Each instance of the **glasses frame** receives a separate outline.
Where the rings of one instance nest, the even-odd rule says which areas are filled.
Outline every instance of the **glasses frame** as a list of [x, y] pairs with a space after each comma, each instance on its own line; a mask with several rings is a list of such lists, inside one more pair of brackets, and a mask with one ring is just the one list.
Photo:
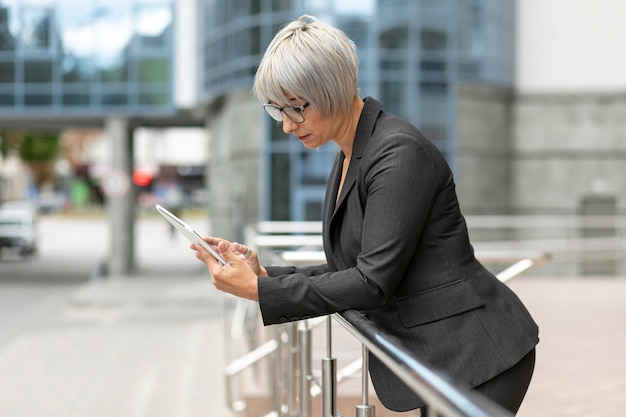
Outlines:
[[[305, 122], [305, 118], [303, 112], [305, 108], [309, 107], [310, 103], [311, 102], [307, 102], [300, 106], [284, 106], [280, 107], [268, 101], [267, 103], [263, 104], [263, 107], [270, 116], [273, 119], [279, 122], [283, 121], [282, 117], [278, 118], [271, 113], [269, 109], [273, 109], [277, 110], [281, 113], [286, 115], [292, 122], [300, 124]], [[295, 120], [289, 113], [284, 110], [286, 109], [290, 109], [300, 115], [302, 120]]]

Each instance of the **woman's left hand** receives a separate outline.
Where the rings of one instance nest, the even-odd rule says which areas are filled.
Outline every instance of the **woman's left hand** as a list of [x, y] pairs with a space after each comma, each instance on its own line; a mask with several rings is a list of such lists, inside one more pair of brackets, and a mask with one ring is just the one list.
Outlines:
[[[256, 301], [258, 301], [258, 293], [257, 282], [258, 276], [265, 272], [265, 269], [259, 265], [256, 253], [253, 260], [250, 252], [246, 258], [247, 248], [242, 245], [212, 238], [204, 238], [208, 243], [213, 245], [224, 259], [228, 262], [225, 266], [221, 264], [207, 251], [198, 244], [192, 243], [190, 247], [196, 251], [195, 257], [206, 264], [211, 275], [214, 286], [218, 289], [236, 296]], [[258, 269], [258, 274], [253, 268]], [[240, 252], [244, 249], [244, 253]]]

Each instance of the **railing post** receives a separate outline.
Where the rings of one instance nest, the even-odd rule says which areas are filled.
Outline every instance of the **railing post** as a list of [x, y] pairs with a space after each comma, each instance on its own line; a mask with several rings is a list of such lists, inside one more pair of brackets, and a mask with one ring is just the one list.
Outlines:
[[362, 344], [362, 386], [361, 390], [362, 398], [362, 404], [355, 407], [355, 417], [375, 417], [375, 406], [370, 404], [369, 405], [369, 395], [368, 380], [369, 376], [368, 372], [369, 366], [369, 352], [366, 346]]
[[336, 387], [336, 359], [332, 357], [332, 342], [331, 317], [330, 314], [327, 318], [327, 357], [322, 359], [322, 417], [336, 417], [336, 398], [337, 394]]
[[297, 396], [298, 378], [297, 372], [298, 366], [298, 351], [297, 328], [297, 323], [292, 322], [288, 324], [288, 335], [289, 351], [287, 369], [287, 374], [285, 379], [287, 392], [287, 415], [290, 417], [297, 416], [297, 403], [298, 394]]
[[307, 320], [304, 320], [299, 323], [298, 330], [299, 360], [299, 395], [299, 412], [298, 417], [311, 417], [311, 376], [312, 372], [311, 359], [311, 353], [312, 349], [311, 342], [311, 330]]
[[272, 393], [273, 409], [277, 416], [286, 416], [291, 404], [290, 402], [291, 386], [289, 378], [293, 370], [289, 368], [291, 353], [291, 345], [293, 338], [290, 334], [291, 324], [286, 325], [276, 326], [275, 338], [278, 346], [277, 352], [273, 356], [269, 372], [272, 379]]

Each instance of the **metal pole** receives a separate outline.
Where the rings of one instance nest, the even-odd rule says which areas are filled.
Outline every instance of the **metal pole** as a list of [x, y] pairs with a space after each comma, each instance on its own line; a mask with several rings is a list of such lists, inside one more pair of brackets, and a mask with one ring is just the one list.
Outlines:
[[281, 380], [284, 376], [283, 371], [285, 363], [285, 348], [282, 336], [284, 330], [283, 326], [276, 326], [273, 333], [274, 335], [274, 339], [277, 343], [277, 349], [269, 358], [270, 363], [269, 376], [272, 386], [272, 409], [280, 414], [283, 404], [283, 395]]
[[336, 387], [336, 359], [332, 357], [332, 342], [331, 317], [329, 315], [327, 321], [327, 357], [322, 359], [322, 417], [336, 417], [336, 398], [337, 394]]
[[311, 353], [312, 349], [311, 342], [311, 329], [306, 320], [300, 322], [298, 329], [298, 337], [300, 354], [299, 358], [300, 362], [299, 387], [300, 387], [299, 392], [300, 395], [299, 400], [299, 417], [307, 417], [311, 416], [311, 374], [312, 370], [311, 361]]
[[289, 345], [287, 371], [287, 375], [285, 381], [287, 385], [287, 409], [285, 414], [290, 417], [297, 416], [298, 404], [297, 397], [298, 399], [297, 391], [298, 381], [299, 381], [297, 373], [298, 367], [298, 351], [297, 328], [297, 323], [289, 323], [287, 328], [288, 332], [288, 341]]
[[369, 374], [368, 375], [369, 363], [369, 352], [366, 346], [362, 344], [362, 359], [363, 363], [362, 368], [362, 400], [361, 398], [362, 404], [360, 405], [356, 405], [355, 410], [355, 417], [375, 417], [375, 406], [368, 404], [369, 400], [368, 384], [368, 380]]

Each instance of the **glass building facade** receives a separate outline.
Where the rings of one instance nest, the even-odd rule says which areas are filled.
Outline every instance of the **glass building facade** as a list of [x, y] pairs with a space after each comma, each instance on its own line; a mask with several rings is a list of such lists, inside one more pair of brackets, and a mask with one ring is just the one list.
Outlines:
[[[459, 82], [469, 82], [508, 86], [513, 83], [514, 0], [272, 0], [208, 0], [204, 3], [201, 45], [204, 54], [202, 92], [205, 101], [210, 102], [234, 89], [251, 87], [256, 67], [267, 45], [282, 25], [304, 13], [310, 14], [341, 28], [355, 41], [361, 64], [359, 78], [362, 96], [371, 95], [382, 101], [385, 109], [407, 119], [416, 125], [438, 146], [454, 169], [456, 150], [456, 93]], [[262, 217], [274, 220], [320, 220], [325, 183], [336, 149], [329, 145], [316, 152], [307, 151], [300, 144], [286, 136], [278, 125], [268, 121], [263, 136], [267, 171], [265, 176], [271, 196], [266, 203]]]
[[172, 53], [174, 0], [0, 0], [0, 114], [5, 117], [9, 115], [73, 115], [77, 117], [115, 113], [137, 115], [173, 111], [172, 84], [173, 70]]
[[[470, 82], [509, 86], [513, 77], [514, 0], [0, 0], [0, 119], [43, 116], [54, 117], [158, 116], [176, 114], [175, 36], [191, 28], [175, 27], [177, 4], [192, 4], [197, 13], [199, 32], [190, 34], [198, 44], [195, 73], [201, 74], [197, 84], [197, 106], [206, 106], [237, 90], [250, 90], [257, 66], [267, 45], [280, 27], [304, 13], [310, 14], [341, 28], [355, 41], [361, 63], [359, 81], [362, 96], [371, 95], [382, 101], [385, 109], [409, 120], [421, 129], [440, 148], [454, 169], [456, 153], [456, 96], [458, 83]], [[283, 133], [280, 126], [263, 116], [264, 123], [259, 135], [263, 143], [262, 181], [267, 184], [268, 196], [262, 203], [260, 218], [276, 220], [316, 220], [320, 219], [326, 179], [337, 149], [332, 144], [312, 153]]]

